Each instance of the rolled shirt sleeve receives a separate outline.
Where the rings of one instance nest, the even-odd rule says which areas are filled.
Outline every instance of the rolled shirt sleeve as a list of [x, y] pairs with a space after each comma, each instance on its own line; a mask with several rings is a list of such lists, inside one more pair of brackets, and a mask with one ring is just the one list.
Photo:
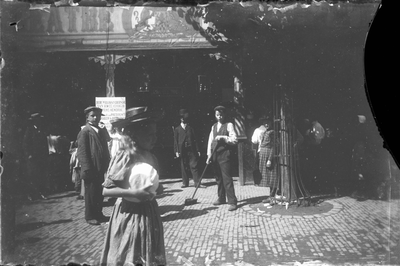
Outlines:
[[229, 136], [227, 136], [226, 141], [227, 144], [233, 145], [237, 143], [237, 136], [234, 130], [233, 124], [232, 123], [228, 123], [227, 126], [227, 130], [229, 134]]
[[256, 128], [252, 136], [251, 140], [253, 144], [259, 144], [260, 134], [260, 129], [258, 128]]
[[211, 130], [209, 136], [207, 148], [207, 155], [208, 157], [211, 156], [211, 144], [213, 140], [214, 136], [213, 138], [213, 127], [212, 125]]

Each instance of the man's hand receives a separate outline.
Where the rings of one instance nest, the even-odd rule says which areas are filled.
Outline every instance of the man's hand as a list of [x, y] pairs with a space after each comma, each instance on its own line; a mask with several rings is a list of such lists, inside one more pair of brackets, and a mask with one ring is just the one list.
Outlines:
[[271, 167], [271, 163], [272, 164], [270, 160], [268, 160], [266, 165], [267, 167]]
[[206, 160], [206, 164], [210, 164], [211, 162], [211, 156], [208, 156]]
[[176, 153], [176, 158], [179, 158], [180, 156], [180, 155], [177, 151]]
[[221, 141], [226, 142], [227, 138], [227, 136], [216, 136], [216, 138], [214, 138], [218, 141]]

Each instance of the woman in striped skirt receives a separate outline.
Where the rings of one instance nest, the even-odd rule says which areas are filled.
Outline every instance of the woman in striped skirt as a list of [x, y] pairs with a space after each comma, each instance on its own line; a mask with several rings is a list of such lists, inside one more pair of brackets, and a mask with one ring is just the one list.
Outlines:
[[[278, 187], [277, 166], [276, 159], [274, 156], [277, 145], [277, 141], [275, 137], [275, 133], [272, 127], [272, 121], [269, 119], [265, 121], [266, 130], [263, 134], [261, 138], [259, 158], [259, 169], [261, 173], [262, 177], [260, 184], [260, 186], [265, 187], [270, 187], [270, 198], [275, 197], [276, 192]], [[269, 201], [269, 199], [263, 201], [264, 203]]]

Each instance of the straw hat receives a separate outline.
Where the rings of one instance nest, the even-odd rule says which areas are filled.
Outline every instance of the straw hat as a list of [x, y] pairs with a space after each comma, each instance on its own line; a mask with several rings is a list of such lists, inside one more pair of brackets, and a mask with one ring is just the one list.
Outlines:
[[147, 106], [143, 106], [141, 107], [136, 107], [130, 108], [126, 110], [126, 115], [124, 119], [115, 119], [110, 121], [111, 124], [115, 127], [125, 127], [133, 123], [140, 122], [140, 121], [151, 120], [157, 121], [163, 118], [163, 111], [150, 110]]

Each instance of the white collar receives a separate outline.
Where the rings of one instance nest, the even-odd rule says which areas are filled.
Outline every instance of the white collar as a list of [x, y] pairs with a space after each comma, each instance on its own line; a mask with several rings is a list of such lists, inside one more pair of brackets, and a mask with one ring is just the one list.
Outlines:
[[90, 123], [88, 124], [92, 127], [91, 128], [95, 130], [97, 134], [99, 131], [99, 129], [91, 124]]

